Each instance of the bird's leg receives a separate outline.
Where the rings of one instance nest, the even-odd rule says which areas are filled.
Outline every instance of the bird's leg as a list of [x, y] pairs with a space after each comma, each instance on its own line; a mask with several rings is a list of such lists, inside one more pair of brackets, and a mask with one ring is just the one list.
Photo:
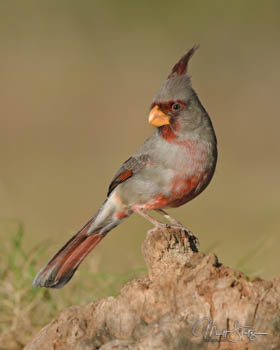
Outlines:
[[145, 210], [137, 207], [134, 207], [133, 210], [138, 214], [142, 216], [153, 224], [154, 226], [166, 229], [168, 226], [168, 225], [161, 222], [150, 215], [144, 211]]
[[199, 241], [197, 237], [188, 229], [183, 226], [180, 222], [172, 217], [166, 212], [162, 209], [156, 209], [157, 213], [158, 212], [166, 218], [166, 219], [174, 225], [170, 226], [172, 228], [183, 230], [187, 236], [191, 244], [192, 242], [196, 248], [198, 244], [199, 246]]
[[[144, 209], [138, 207], [134, 207], [133, 210], [138, 214], [142, 216], [149, 221], [156, 227], [161, 229], [161, 231], [164, 235], [168, 243], [169, 246], [170, 244], [171, 237], [166, 234], [166, 229], [167, 231], [169, 227], [170, 229], [170, 225], [163, 223], [158, 220], [147, 213], [146, 213]], [[177, 237], [176, 239], [178, 240]]]
[[183, 236], [177, 234], [173, 231], [172, 233], [171, 231], [171, 237], [167, 237], [165, 234], [165, 237], [169, 243], [169, 245], [172, 240], [172, 236], [175, 240], [175, 243], [180, 241], [184, 248], [185, 249], [186, 248], [186, 244], [184, 242], [187, 237], [188, 240], [192, 250], [197, 252], [198, 239], [192, 234], [192, 232], [183, 227], [181, 223], [178, 221], [170, 217], [165, 211], [161, 210], [160, 213], [166, 217], [170, 218], [174, 221], [169, 220], [175, 225], [171, 225], [165, 224], [156, 219], [147, 213], [146, 213], [144, 209], [138, 207], [134, 207], [133, 210], [137, 213], [142, 216], [149, 221], [155, 226], [160, 228], [164, 230], [163, 231], [164, 233], [166, 229], [174, 229], [178, 231], [178, 228], [182, 233], [183, 231]]
[[170, 222], [174, 225], [178, 226], [179, 227], [183, 227], [183, 225], [177, 220], [172, 217], [166, 212], [162, 209], [156, 209], [156, 211], [160, 213], [162, 215]]

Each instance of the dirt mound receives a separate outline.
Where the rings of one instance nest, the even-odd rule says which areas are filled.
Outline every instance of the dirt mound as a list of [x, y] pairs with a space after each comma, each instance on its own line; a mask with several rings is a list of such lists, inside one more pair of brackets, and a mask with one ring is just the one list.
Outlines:
[[74, 306], [64, 311], [54, 320], [40, 331], [25, 349], [30, 350], [89, 350], [98, 349], [107, 350], [115, 349], [119, 350], [174, 349], [218, 349], [222, 350], [239, 349], [259, 349], [263, 350], [280, 349], [280, 277], [267, 281], [260, 279], [251, 280], [243, 274], [219, 263], [217, 257], [212, 254], [206, 256], [201, 253], [192, 251], [187, 240], [180, 231], [164, 231], [154, 229], [149, 231], [142, 247], [143, 254], [148, 267], [148, 275], [126, 284], [122, 289], [119, 296], [99, 300], [86, 306]]

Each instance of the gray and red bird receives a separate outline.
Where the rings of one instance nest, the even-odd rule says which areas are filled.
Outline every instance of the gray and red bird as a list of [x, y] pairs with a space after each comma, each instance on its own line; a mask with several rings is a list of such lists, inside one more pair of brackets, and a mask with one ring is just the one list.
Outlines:
[[[133, 213], [138, 213], [146, 218], [156, 225], [164, 225], [148, 214], [146, 210], [155, 210], [162, 214], [176, 227], [183, 228], [180, 223], [168, 215], [163, 209], [178, 207], [193, 199], [204, 190], [209, 183], [214, 173], [217, 159], [217, 143], [215, 133], [210, 118], [192, 87], [190, 78], [187, 73], [188, 62], [195, 51], [197, 47], [193, 47], [176, 63], [167, 79], [154, 98], [149, 115], [149, 123], [156, 127], [154, 133], [144, 143], [137, 152], [124, 163], [111, 182], [106, 200], [98, 211], [78, 233], [71, 238], [36, 276], [33, 282], [35, 286], [54, 288], [61, 288], [70, 280], [80, 264], [92, 250], [106, 235], [110, 231]], [[191, 232], [185, 231], [191, 238]]]

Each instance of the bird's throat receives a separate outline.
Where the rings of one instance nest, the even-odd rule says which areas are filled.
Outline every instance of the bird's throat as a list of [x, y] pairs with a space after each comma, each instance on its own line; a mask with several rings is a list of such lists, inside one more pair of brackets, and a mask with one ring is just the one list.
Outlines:
[[198, 142], [197, 140], [189, 139], [185, 139], [185, 140], [179, 137], [177, 133], [177, 131], [178, 133], [180, 128], [178, 123], [173, 123], [172, 126], [168, 125], [165, 125], [159, 128], [159, 131], [162, 138], [168, 142], [172, 144], [174, 144], [184, 146], [188, 148], [192, 148], [193, 149]]
[[174, 141], [172, 140], [176, 139], [176, 135], [175, 134], [171, 128], [170, 125], [165, 125], [160, 128], [160, 133], [163, 138], [167, 141]]
[[160, 128], [160, 133], [163, 138], [167, 141], [172, 143], [176, 143], [179, 142], [178, 138], [179, 137], [175, 134], [178, 129], [178, 125], [174, 124], [176, 125], [172, 125], [172, 127], [169, 125], [165, 125], [161, 127]]

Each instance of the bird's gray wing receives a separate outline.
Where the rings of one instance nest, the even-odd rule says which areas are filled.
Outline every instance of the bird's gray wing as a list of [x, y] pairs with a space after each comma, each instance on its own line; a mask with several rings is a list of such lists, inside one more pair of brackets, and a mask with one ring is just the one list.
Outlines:
[[125, 181], [131, 177], [143, 168], [144, 168], [149, 160], [149, 158], [148, 154], [143, 154], [141, 155], [133, 156], [124, 162], [122, 166], [116, 174], [113, 179], [109, 187], [107, 195], [108, 197], [114, 189], [121, 183]]

